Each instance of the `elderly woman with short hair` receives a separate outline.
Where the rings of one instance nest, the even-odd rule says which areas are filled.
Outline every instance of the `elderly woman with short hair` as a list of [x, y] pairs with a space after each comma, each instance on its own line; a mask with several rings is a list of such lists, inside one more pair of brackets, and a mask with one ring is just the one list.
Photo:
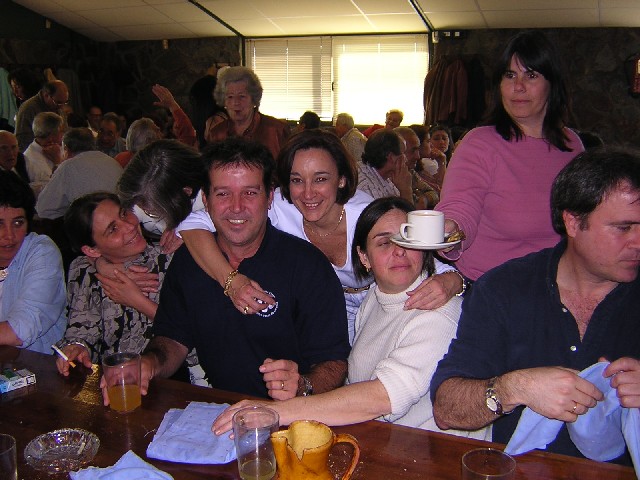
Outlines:
[[220, 72], [214, 92], [214, 99], [219, 106], [225, 107], [229, 118], [212, 126], [205, 134], [205, 140], [209, 143], [223, 140], [228, 137], [237, 136], [256, 141], [266, 146], [276, 159], [279, 152], [289, 135], [289, 127], [285, 122], [259, 112], [263, 89], [259, 79], [255, 73], [247, 67], [238, 66], [224, 69]]

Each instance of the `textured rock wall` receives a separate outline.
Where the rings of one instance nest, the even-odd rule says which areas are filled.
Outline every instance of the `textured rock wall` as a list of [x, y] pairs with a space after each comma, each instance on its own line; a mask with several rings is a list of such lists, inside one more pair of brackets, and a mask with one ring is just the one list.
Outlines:
[[170, 89], [188, 114], [190, 109], [188, 95], [191, 85], [211, 67], [218, 65], [240, 65], [240, 41], [234, 37], [171, 40], [166, 50], [160, 41], [100, 43], [79, 36], [71, 42], [11, 39], [0, 39], [0, 65], [10, 70], [21, 65], [39, 69], [50, 67], [55, 72], [61, 68], [68, 68], [77, 73], [79, 82], [78, 92], [71, 92], [80, 96], [85, 110], [94, 103], [106, 111], [112, 110], [125, 115], [131, 120], [138, 118], [152, 109], [155, 98], [151, 92], [151, 86], [157, 82]]

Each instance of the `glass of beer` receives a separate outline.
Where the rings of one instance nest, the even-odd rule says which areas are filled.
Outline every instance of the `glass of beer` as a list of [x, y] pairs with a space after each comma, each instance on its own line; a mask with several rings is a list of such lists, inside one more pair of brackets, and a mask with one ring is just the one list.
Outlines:
[[119, 413], [127, 413], [133, 411], [141, 405], [141, 394], [140, 390], [141, 374], [141, 358], [138, 353], [124, 352], [120, 352], [104, 356], [102, 362], [103, 372], [106, 383], [110, 406], [114, 410]]
[[232, 422], [240, 477], [244, 480], [269, 480], [273, 478], [276, 472], [276, 461], [270, 437], [272, 433], [277, 431], [279, 426], [279, 416], [274, 410], [260, 406], [251, 406], [239, 410], [233, 415]]
[[7, 434], [0, 434], [0, 478], [8, 480], [17, 480], [17, 463], [16, 442], [15, 438]]

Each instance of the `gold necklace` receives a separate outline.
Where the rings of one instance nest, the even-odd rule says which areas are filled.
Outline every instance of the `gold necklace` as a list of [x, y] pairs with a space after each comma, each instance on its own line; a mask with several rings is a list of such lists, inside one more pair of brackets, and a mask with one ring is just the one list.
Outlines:
[[332, 235], [337, 229], [341, 223], [343, 219], [345, 211], [344, 207], [343, 207], [339, 218], [337, 223], [333, 229], [327, 233], [323, 234], [320, 233], [314, 229], [306, 219], [304, 221], [306, 226], [308, 226], [310, 231], [315, 235], [322, 238]]

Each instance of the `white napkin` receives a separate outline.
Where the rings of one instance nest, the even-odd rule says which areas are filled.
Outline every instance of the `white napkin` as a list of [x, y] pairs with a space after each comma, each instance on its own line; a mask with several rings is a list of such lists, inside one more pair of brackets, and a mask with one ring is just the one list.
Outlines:
[[160, 470], [143, 460], [132, 451], [130, 450], [121, 457], [113, 466], [104, 468], [90, 467], [74, 472], [70, 472], [70, 476], [71, 480], [173, 480], [173, 477], [167, 473]]
[[212, 422], [230, 405], [199, 402], [191, 402], [186, 409], [171, 409], [166, 414], [146, 452], [148, 457], [167, 461], [194, 464], [217, 464], [228, 463], [236, 458], [234, 443], [227, 434], [217, 436], [211, 430]]
[[[602, 373], [609, 362], [599, 362], [580, 372], [580, 376], [588, 380], [603, 392], [605, 398], [583, 415], [579, 416], [575, 423], [567, 423], [568, 431], [573, 442], [585, 457], [599, 461], [607, 461], [618, 457], [628, 448], [637, 473], [640, 475], [640, 410], [636, 408], [626, 408], [621, 406], [615, 389], [610, 386], [610, 378], [603, 378]], [[562, 421], [547, 418], [526, 407], [522, 414], [517, 427], [504, 451], [513, 455], [525, 453], [533, 449], [543, 449], [555, 439], [563, 424]]]

